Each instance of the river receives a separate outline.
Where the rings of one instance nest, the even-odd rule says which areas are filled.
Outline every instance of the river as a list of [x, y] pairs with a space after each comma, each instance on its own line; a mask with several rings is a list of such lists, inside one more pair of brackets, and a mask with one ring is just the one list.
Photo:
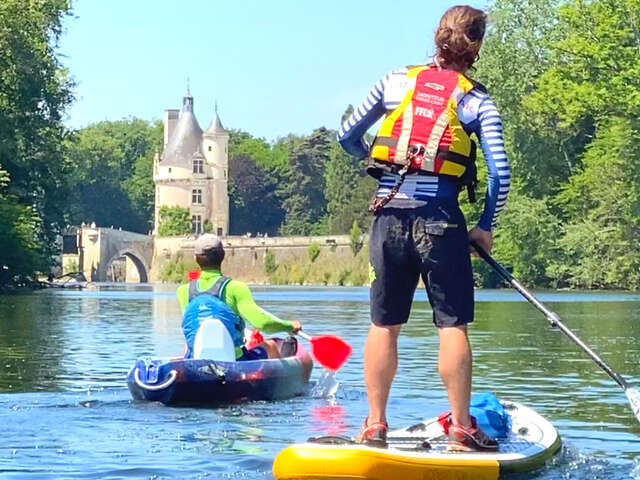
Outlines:
[[[279, 402], [258, 402], [215, 409], [177, 408], [131, 401], [124, 378], [137, 356], [167, 356], [182, 353], [179, 310], [174, 295], [175, 286], [105, 284], [81, 291], [51, 290], [0, 297], [0, 479], [111, 479], [134, 478], [159, 479], [270, 479], [273, 458], [286, 444], [320, 434], [355, 434], [367, 412], [362, 372], [362, 349], [368, 326], [368, 292], [367, 288], [316, 287], [253, 287], [255, 298], [266, 309], [286, 318], [299, 319], [311, 334], [336, 333], [353, 344], [354, 354], [338, 375], [340, 386], [335, 398], [314, 398], [310, 395]], [[621, 389], [559, 331], [550, 328], [542, 315], [512, 291], [476, 291], [476, 319], [469, 332], [474, 351], [474, 391], [494, 391], [499, 397], [524, 403], [551, 420], [565, 441], [561, 453], [542, 470], [512, 479], [601, 479], [605, 480], [640, 479], [640, 428]], [[582, 292], [540, 292], [538, 296], [560, 315], [566, 325], [636, 387], [640, 381], [640, 294]], [[391, 426], [405, 426], [445, 410], [446, 398], [437, 373], [437, 335], [424, 292], [417, 292], [409, 324], [405, 328], [399, 344], [400, 365], [388, 407]], [[317, 365], [311, 379], [316, 382], [322, 372]]]

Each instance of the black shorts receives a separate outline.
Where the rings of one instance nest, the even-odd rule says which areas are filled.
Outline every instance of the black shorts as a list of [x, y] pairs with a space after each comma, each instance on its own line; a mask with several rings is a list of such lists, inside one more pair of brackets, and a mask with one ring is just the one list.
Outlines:
[[372, 226], [370, 238], [370, 301], [372, 322], [382, 327], [407, 323], [415, 290], [420, 276], [422, 277], [433, 312], [433, 320], [436, 326], [443, 327], [463, 325], [473, 321], [474, 303], [473, 278], [470, 258], [468, 234], [464, 217], [456, 201], [433, 200], [423, 207], [406, 209], [384, 208], [376, 217]]

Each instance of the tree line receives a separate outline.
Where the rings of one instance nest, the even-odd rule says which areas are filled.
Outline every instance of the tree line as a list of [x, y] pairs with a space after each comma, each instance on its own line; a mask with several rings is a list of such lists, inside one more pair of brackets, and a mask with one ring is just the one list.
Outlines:
[[[527, 284], [550, 287], [639, 289], [640, 285], [640, 135], [640, 0], [495, 0], [489, 10], [491, 23], [480, 58], [470, 75], [487, 87], [502, 116], [512, 175], [511, 194], [495, 235], [494, 256], [513, 268], [514, 274]], [[97, 123], [76, 131], [67, 130], [61, 121], [73, 98], [73, 82], [55, 53], [63, 18], [70, 13], [69, 0], [4, 0], [0, 5], [0, 135], [0, 286], [22, 280], [48, 268], [59, 229], [86, 221], [146, 233], [152, 228], [154, 189], [152, 174], [153, 155], [162, 149], [162, 123], [135, 119]], [[233, 235], [248, 232], [289, 235], [348, 233], [354, 226], [366, 232], [371, 219], [366, 208], [375, 190], [375, 181], [365, 176], [360, 161], [345, 154], [335, 141], [335, 130], [321, 127], [306, 135], [292, 135], [269, 142], [238, 129], [230, 132], [229, 161], [230, 231]], [[475, 275], [479, 286], [495, 286], [496, 278], [478, 261]], [[470, 205], [460, 196], [469, 222], [477, 220], [483, 201]]]

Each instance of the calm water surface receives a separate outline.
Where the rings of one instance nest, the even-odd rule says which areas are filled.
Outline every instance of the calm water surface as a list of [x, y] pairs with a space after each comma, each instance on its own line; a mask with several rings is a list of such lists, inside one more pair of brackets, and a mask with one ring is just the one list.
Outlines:
[[[167, 356], [181, 353], [183, 345], [177, 304], [171, 286], [130, 286], [102, 285], [86, 291], [44, 291], [0, 298], [0, 479], [232, 478], [269, 479], [273, 456], [287, 444], [321, 434], [355, 434], [367, 412], [362, 373], [362, 348], [368, 325], [368, 292], [367, 288], [254, 287], [255, 297], [263, 307], [286, 318], [300, 319], [309, 333], [336, 333], [352, 343], [355, 354], [338, 375], [341, 384], [335, 399], [304, 397], [275, 403], [259, 402], [218, 409], [170, 408], [158, 404], [132, 403], [125, 382], [125, 375], [137, 356]], [[524, 403], [551, 420], [565, 440], [562, 452], [544, 470], [510, 479], [640, 479], [640, 425], [635, 419], [620, 388], [562, 334], [547, 327], [544, 317], [512, 291], [477, 291], [477, 318], [469, 333], [474, 349], [474, 391], [492, 391], [502, 398]], [[573, 293], [540, 293], [573, 331], [636, 386], [640, 380], [640, 296], [631, 294]], [[437, 373], [437, 336], [424, 292], [416, 295], [411, 319], [400, 340], [400, 364], [389, 407], [390, 423], [397, 428], [439, 413], [448, 406]], [[318, 379], [322, 370], [315, 368], [312, 380]]]

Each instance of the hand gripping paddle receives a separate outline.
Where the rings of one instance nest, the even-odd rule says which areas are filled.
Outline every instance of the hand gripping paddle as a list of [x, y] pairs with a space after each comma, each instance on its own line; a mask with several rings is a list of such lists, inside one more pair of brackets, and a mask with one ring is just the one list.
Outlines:
[[481, 258], [486, 262], [506, 281], [528, 301], [544, 314], [547, 320], [551, 326], [557, 328], [577, 345], [624, 390], [633, 412], [639, 422], [640, 420], [640, 390], [634, 388], [620, 375], [616, 372], [606, 363], [591, 349], [585, 344], [570, 330], [561, 321], [558, 315], [550, 310], [530, 293], [501, 265], [495, 260], [481, 247], [474, 241], [469, 242]]
[[346, 362], [352, 351], [351, 346], [337, 336], [328, 335], [312, 337], [300, 331], [296, 334], [310, 342], [311, 346], [311, 351], [316, 361], [329, 370], [336, 371]]

